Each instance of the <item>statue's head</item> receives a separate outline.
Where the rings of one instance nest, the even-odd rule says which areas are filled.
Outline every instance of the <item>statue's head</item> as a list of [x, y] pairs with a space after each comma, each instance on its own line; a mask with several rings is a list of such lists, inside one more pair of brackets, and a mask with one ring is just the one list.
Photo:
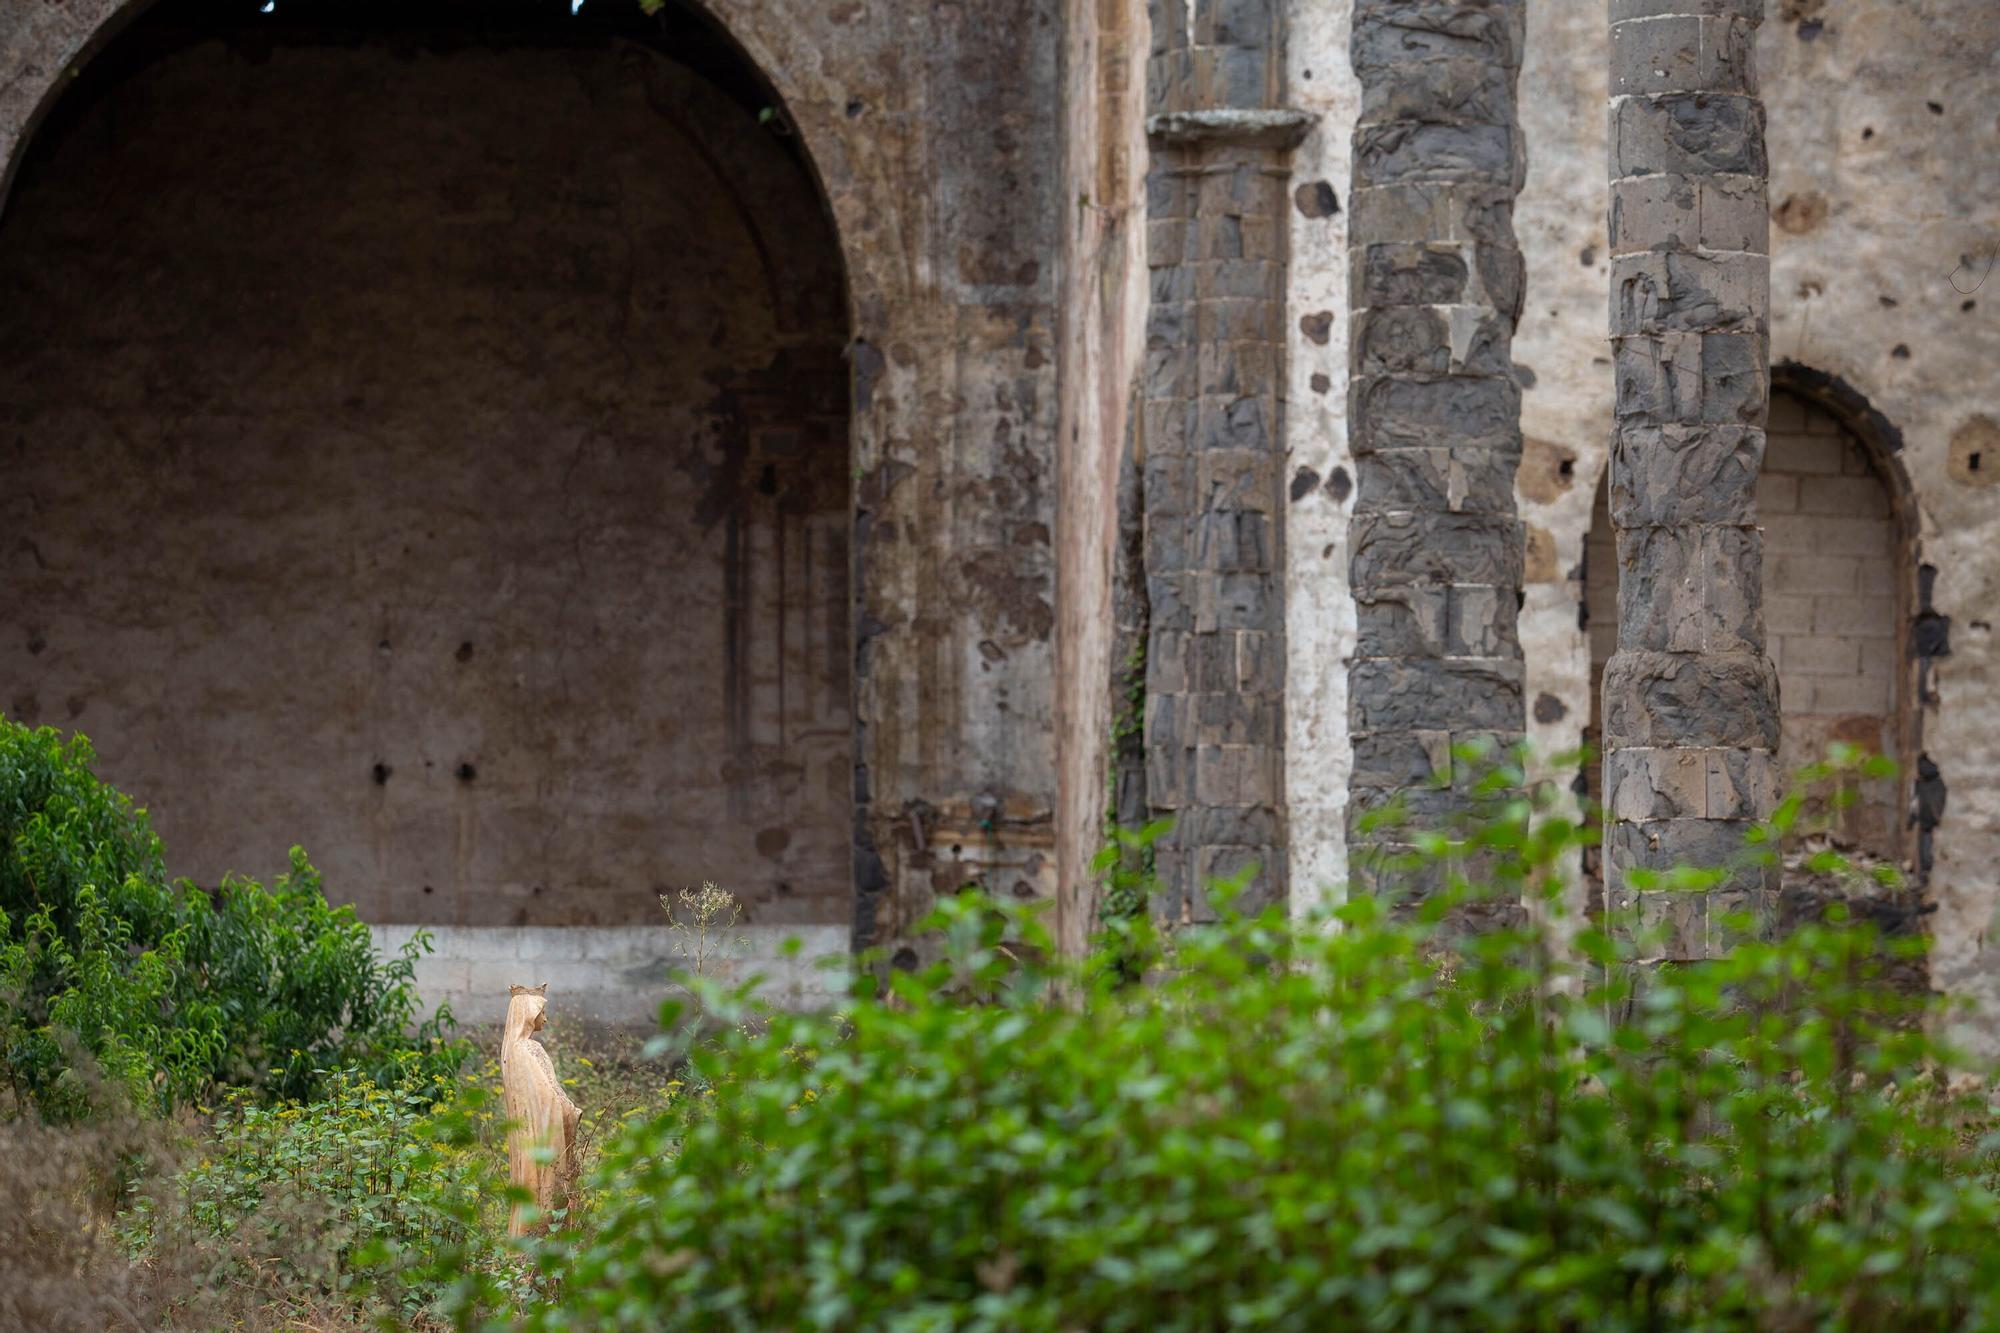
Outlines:
[[513, 986], [509, 988], [510, 1000], [506, 1022], [506, 1030], [511, 1035], [528, 1035], [542, 1028], [545, 1023], [547, 982], [533, 987]]

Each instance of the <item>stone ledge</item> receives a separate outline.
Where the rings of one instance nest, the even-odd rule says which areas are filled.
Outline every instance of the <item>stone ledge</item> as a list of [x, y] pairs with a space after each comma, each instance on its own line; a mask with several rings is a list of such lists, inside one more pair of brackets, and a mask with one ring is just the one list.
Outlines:
[[1262, 109], [1221, 108], [1206, 110], [1166, 112], [1149, 116], [1145, 126], [1149, 138], [1165, 144], [1186, 146], [1216, 144], [1289, 150], [1301, 142], [1320, 119], [1316, 113], [1288, 108]]

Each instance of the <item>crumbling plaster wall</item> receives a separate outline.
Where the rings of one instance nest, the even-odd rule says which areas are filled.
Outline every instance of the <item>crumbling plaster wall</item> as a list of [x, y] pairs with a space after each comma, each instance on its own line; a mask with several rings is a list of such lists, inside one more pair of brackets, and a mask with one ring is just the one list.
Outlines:
[[[1054, 326], [1060, 175], [1057, 0], [906, 0], [709, 0], [705, 5], [774, 85], [816, 168], [837, 224], [847, 263], [856, 476], [855, 765], [855, 936], [864, 944], [892, 937], [924, 909], [935, 892], [973, 878], [1011, 895], [1046, 895], [1055, 888], [1053, 448], [1056, 414]], [[139, 5], [139, 0], [0, 0], [0, 185], [11, 178], [22, 145], [73, 68]]]
[[1346, 807], [1353, 752], [1348, 742], [1348, 659], [1355, 642], [1355, 605], [1348, 582], [1348, 532], [1354, 492], [1354, 464], [1348, 444], [1348, 234], [1353, 126], [1360, 107], [1360, 88], [1349, 56], [1350, 6], [1295, 0], [1290, 9], [1287, 88], [1291, 104], [1317, 115], [1317, 122], [1294, 153], [1289, 215], [1290, 273], [1287, 329], [1286, 488], [1287, 516], [1285, 564], [1287, 623], [1285, 790], [1292, 841], [1290, 905], [1296, 917], [1338, 902], [1347, 887]]
[[[1980, 1040], [2000, 1051], [2000, 961], [1989, 942], [2000, 891], [2000, 711], [1992, 704], [1999, 673], [1990, 627], [2000, 583], [2000, 500], [1964, 461], [2000, 419], [2000, 288], [1978, 285], [2000, 243], [2000, 162], [1990, 150], [2000, 126], [2000, 11], [1980, 0], [1931, 0], [1890, 6], [1873, 0], [1771, 0], [1757, 55], [1768, 117], [1772, 209], [1772, 357], [1839, 377], [1901, 433], [1899, 464], [1914, 492], [1921, 560], [1936, 567], [1935, 610], [1951, 620], [1950, 655], [1935, 663], [1922, 742], [1950, 790], [1929, 891], [1936, 902], [1934, 982], [1981, 1005]], [[1575, 745], [1587, 720], [1589, 655], [1577, 615], [1583, 547], [1608, 444], [1612, 382], [1606, 338], [1605, 127], [1606, 29], [1601, 5], [1538, 5], [1532, 12], [1521, 112], [1529, 141], [1529, 173], [1516, 221], [1528, 265], [1528, 296], [1514, 355], [1523, 374], [1526, 453], [1517, 483], [1529, 537], [1527, 603], [1521, 621], [1532, 735], [1545, 754]]]

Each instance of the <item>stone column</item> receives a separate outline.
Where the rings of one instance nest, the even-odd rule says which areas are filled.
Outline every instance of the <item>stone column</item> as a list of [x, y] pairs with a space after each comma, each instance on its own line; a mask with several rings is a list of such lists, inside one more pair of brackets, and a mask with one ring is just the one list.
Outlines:
[[1281, 0], [1153, 0], [1148, 87], [1148, 262], [1150, 288], [1139, 446], [1147, 625], [1145, 674], [1146, 798], [1151, 810], [1175, 818], [1175, 829], [1155, 850], [1163, 898], [1154, 909], [1173, 923], [1206, 919], [1205, 883], [1256, 867], [1241, 907], [1250, 911], [1284, 899], [1285, 873], [1282, 800], [1283, 720], [1282, 402], [1289, 155], [1312, 118], [1277, 104], [1283, 74]]
[[1620, 567], [1618, 648], [1604, 676], [1607, 907], [1617, 919], [1665, 939], [1649, 961], [1711, 958], [1724, 943], [1716, 923], [1726, 910], [1763, 910], [1776, 867], [1741, 865], [1711, 894], [1634, 889], [1631, 872], [1685, 863], [1720, 867], [1740, 854], [1744, 833], [1773, 806], [1779, 726], [1777, 679], [1765, 652], [1761, 607], [1761, 535], [1753, 506], [1768, 404], [1768, 236], [1763, 118], [1754, 72], [1754, 42], [1764, 0], [1611, 0], [1611, 329], [1616, 365], [1616, 416], [1608, 492]]
[[1515, 510], [1514, 479], [1521, 452], [1520, 389], [1512, 374], [1511, 343], [1523, 297], [1523, 262], [1513, 234], [1512, 207], [1526, 168], [1514, 101], [1526, 0], [1355, 0], [1351, 54], [1363, 96], [1354, 138], [1350, 236], [1350, 437], [1358, 474], [1350, 541], [1350, 583], [1357, 603], [1358, 638], [1350, 669], [1349, 727], [1354, 753], [1348, 820], [1353, 875], [1363, 888], [1377, 887], [1382, 856], [1405, 845], [1404, 831], [1360, 828], [1367, 814], [1400, 797], [1417, 823], [1433, 825], [1458, 806], [1467, 773], [1453, 770], [1453, 745], [1482, 739], [1509, 746], [1524, 733], [1523, 668], [1516, 628], [1523, 574], [1523, 534]]

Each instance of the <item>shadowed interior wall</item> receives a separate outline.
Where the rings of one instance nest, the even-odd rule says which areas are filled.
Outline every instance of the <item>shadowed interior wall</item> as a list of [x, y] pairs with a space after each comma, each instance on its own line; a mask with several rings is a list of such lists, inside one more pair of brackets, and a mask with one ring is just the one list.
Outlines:
[[152, 809], [174, 870], [210, 884], [229, 871], [270, 875], [297, 842], [370, 920], [551, 925], [657, 922], [655, 892], [712, 879], [737, 891], [761, 923], [841, 922], [848, 916], [851, 774], [847, 404], [841, 262], [818, 192], [798, 153], [746, 101], [654, 51], [612, 39], [371, 41], [340, 33], [202, 40], [142, 19], [51, 116], [0, 221], [0, 712], [90, 734], [107, 776]]

